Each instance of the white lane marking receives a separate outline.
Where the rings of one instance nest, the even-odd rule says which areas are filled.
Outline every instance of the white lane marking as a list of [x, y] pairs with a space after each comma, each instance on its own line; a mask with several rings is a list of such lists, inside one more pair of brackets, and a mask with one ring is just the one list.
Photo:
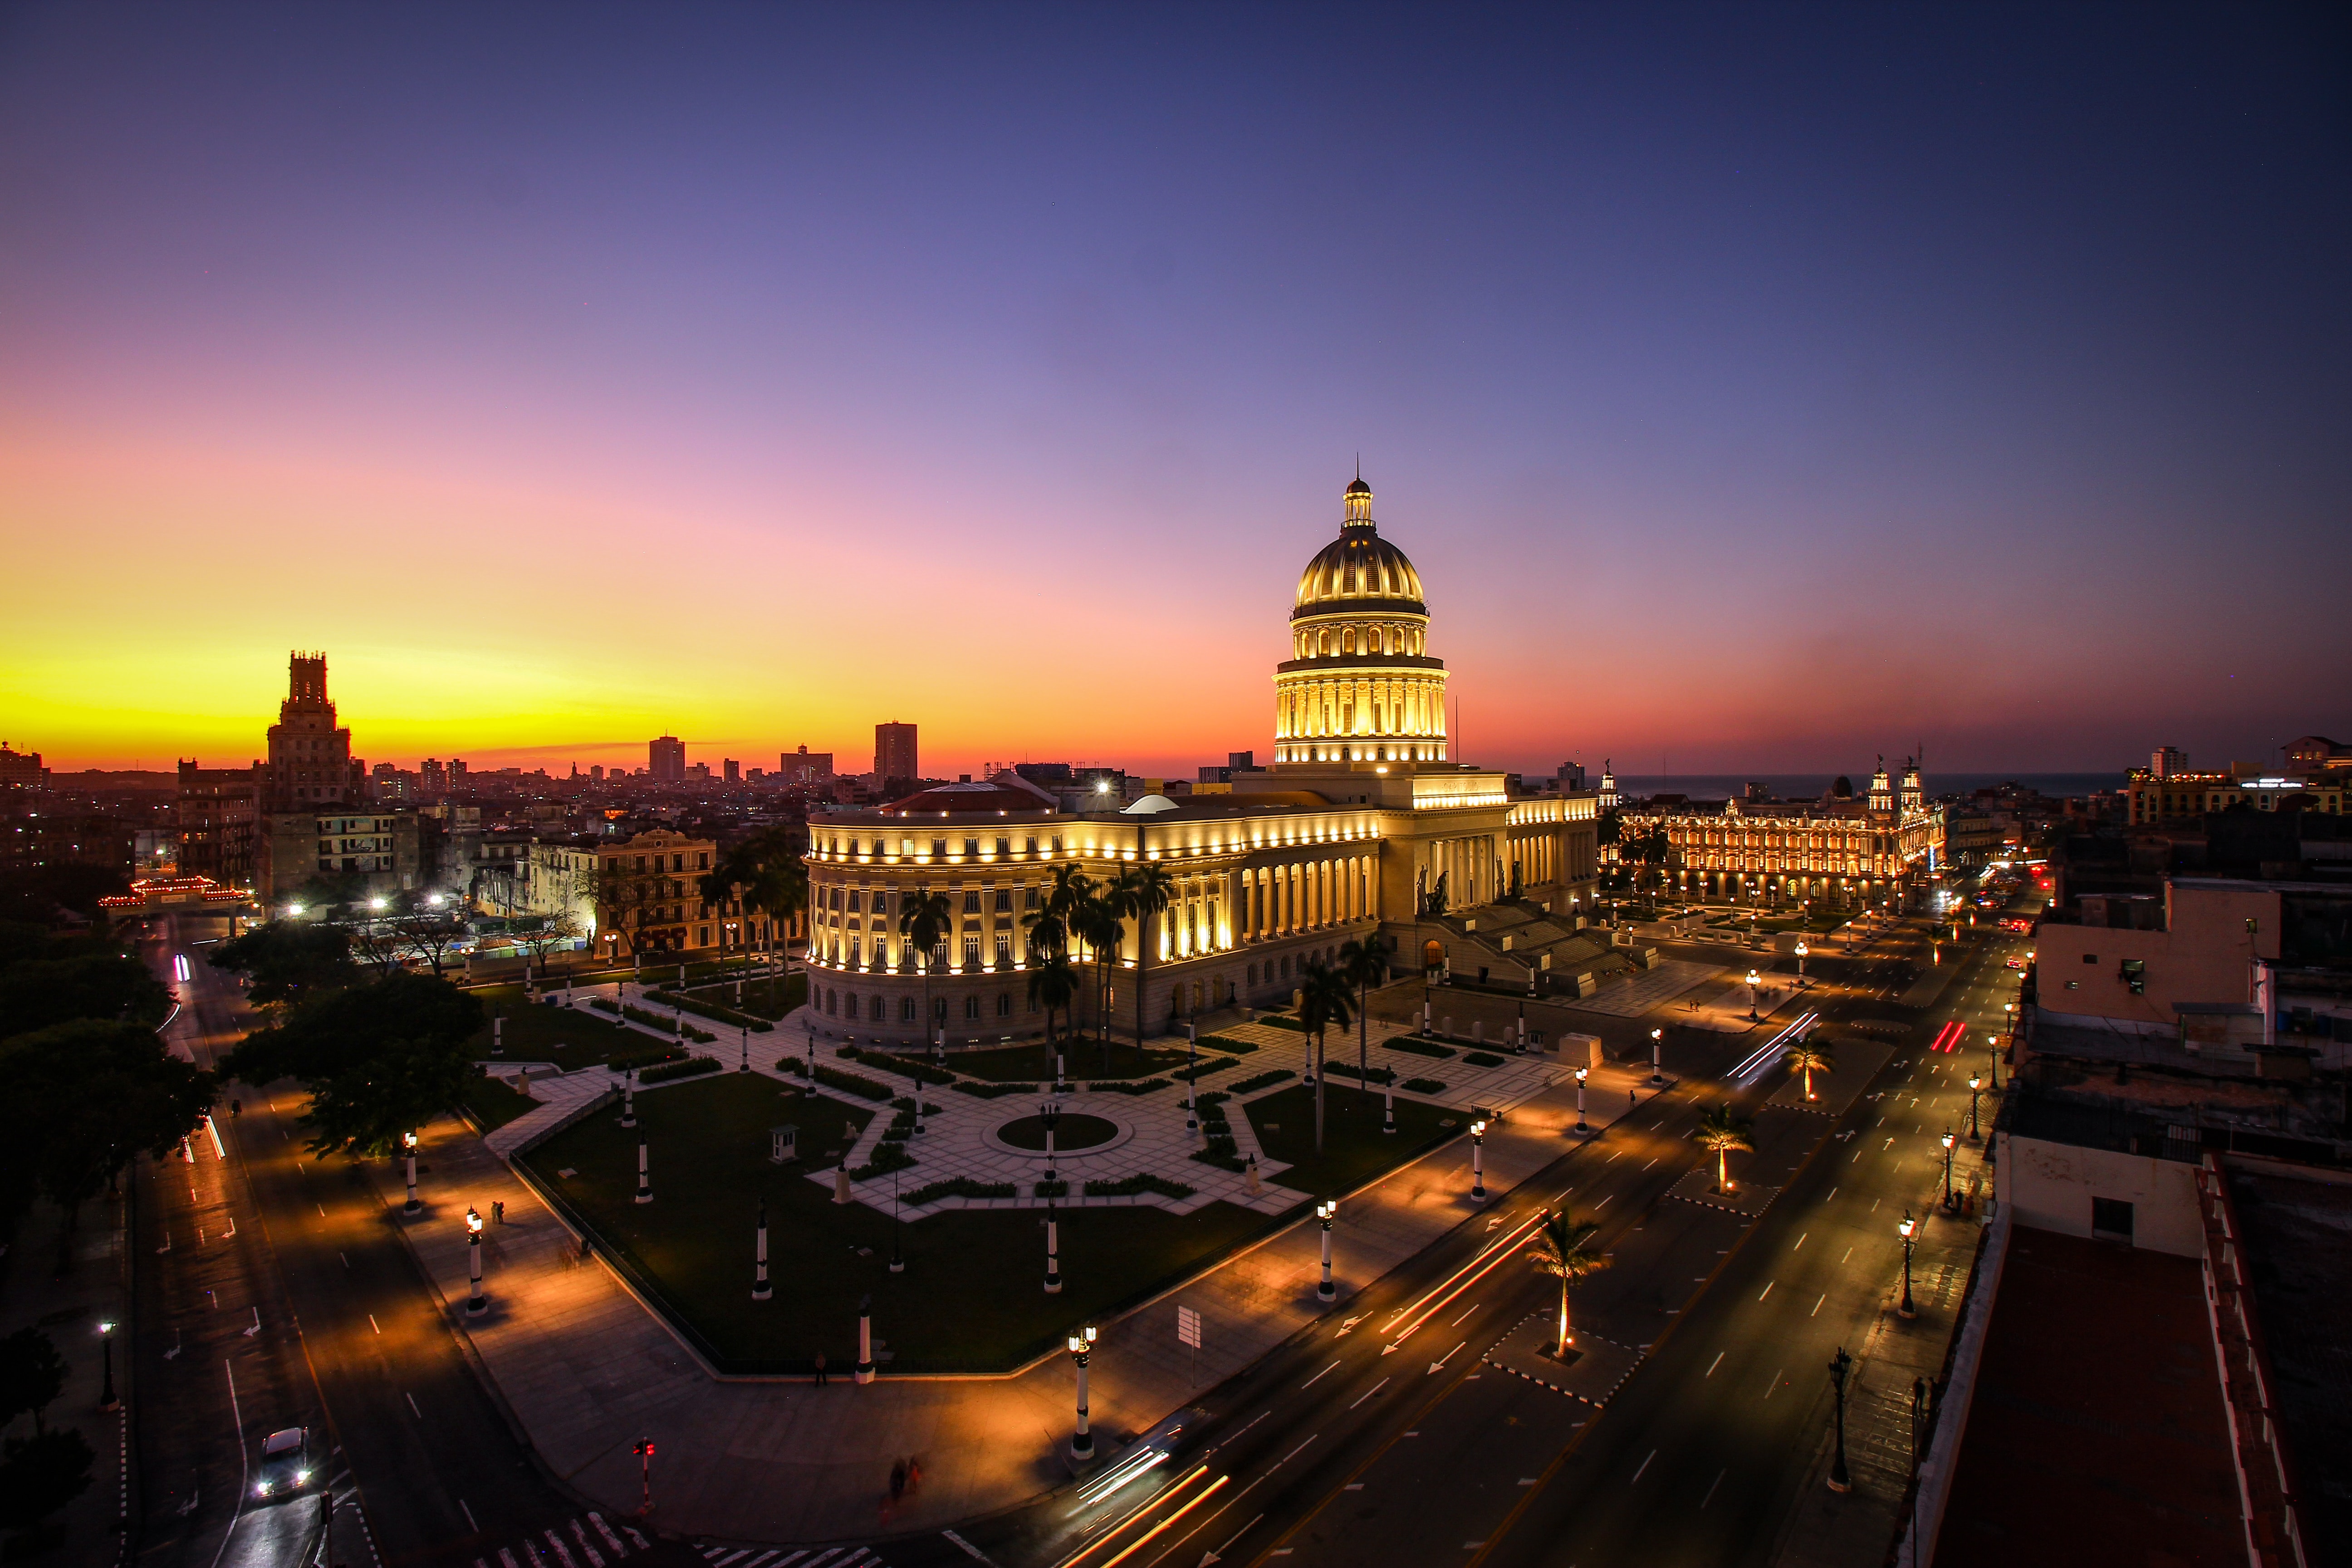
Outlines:
[[1719, 1472], [1714, 1482], [1710, 1486], [1700, 1506], [1701, 1511], [1705, 1510], [1721, 1481], [1727, 1473], [1727, 1469]]
[[1277, 1461], [1274, 1467], [1269, 1467], [1269, 1474], [1273, 1468], [1277, 1468], [1283, 1464], [1287, 1463], [1289, 1459], [1296, 1458], [1298, 1453], [1303, 1451], [1305, 1447], [1308, 1446], [1319, 1436], [1319, 1433], [1310, 1435], [1310, 1436], [1281, 1459]]
[[1801, 1248], [1809, 1236], [1809, 1231], [1800, 1237], [1798, 1241], [1792, 1246], [1791, 1251]]
[[1457, 1326], [1469, 1316], [1477, 1310], [1477, 1303], [1474, 1302], [1462, 1315], [1449, 1323], [1449, 1327]]
[[509, 1549], [502, 1547], [499, 1551], [499, 1556], [504, 1568], [520, 1568]]
[[1767, 1285], [1759, 1295], [1759, 1302], [1768, 1297], [1776, 1281], [1768, 1281]]
[[469, 1531], [479, 1534], [479, 1528], [464, 1499], [459, 1497], [458, 1500], [461, 1510], [467, 1520]]
[[1816, 1316], [1821, 1307], [1825, 1301], [1825, 1291], [1817, 1301], [1816, 1306], [1808, 1314], [1809, 1318]]
[[1727, 1352], [1719, 1352], [1703, 1377], [1711, 1377], [1713, 1372], [1718, 1367]]
[[[594, 1548], [583, 1523], [576, 1518], [568, 1522], [568, 1527], [593, 1568], [604, 1568], [604, 1558]], [[763, 1557], [774, 1554], [771, 1552], [761, 1553]]]
[[1349, 1407], [1351, 1411], [1374, 1395], [1391, 1380], [1384, 1376], [1380, 1382], [1363, 1394]]
[[1301, 1386], [1302, 1390], [1312, 1385], [1323, 1376], [1339, 1365], [1339, 1362], [1336, 1360], [1316, 1374]]
[[1850, 1259], [1853, 1248], [1851, 1245], [1840, 1261], [1842, 1265]]
[[563, 1568], [577, 1568], [568, 1550], [561, 1539], [552, 1529], [548, 1529], [543, 1533], [555, 1552]]
[[413, 1393], [404, 1393], [404, 1396], [411, 1406], [413, 1414], [421, 1421], [421, 1411], [414, 1398]]
[[616, 1556], [626, 1554], [626, 1548], [618, 1537], [606, 1523], [598, 1512], [591, 1511], [586, 1517]]
[[368, 1318], [376, 1334], [381, 1335], [381, 1328], [371, 1312]]
[[1646, 1469], [1648, 1466], [1655, 1458], [1658, 1450], [1653, 1449], [1637, 1469], [1634, 1476], [1632, 1479], [1633, 1483], [1637, 1483]]
[[1767, 1402], [1777, 1388], [1785, 1371], [1785, 1367], [1776, 1370], [1765, 1394], [1763, 1397]]

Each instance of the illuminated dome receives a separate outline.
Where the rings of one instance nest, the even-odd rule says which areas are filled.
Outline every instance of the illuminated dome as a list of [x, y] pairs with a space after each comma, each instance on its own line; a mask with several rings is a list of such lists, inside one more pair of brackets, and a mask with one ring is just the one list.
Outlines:
[[1294, 619], [1358, 606], [1377, 606], [1425, 616], [1424, 591], [1417, 571], [1403, 552], [1380, 536], [1370, 514], [1371, 489], [1359, 476], [1345, 491], [1346, 512], [1340, 536], [1319, 551], [1301, 574], [1295, 601]]
[[1322, 548], [1301, 573], [1290, 621], [1293, 657], [1276, 668], [1276, 763], [1440, 762], [1446, 760], [1444, 665], [1427, 654], [1428, 613], [1422, 579], [1404, 552], [1381, 537], [1371, 514], [1372, 491], [1359, 475], [1343, 491], [1344, 513], [1339, 537]]

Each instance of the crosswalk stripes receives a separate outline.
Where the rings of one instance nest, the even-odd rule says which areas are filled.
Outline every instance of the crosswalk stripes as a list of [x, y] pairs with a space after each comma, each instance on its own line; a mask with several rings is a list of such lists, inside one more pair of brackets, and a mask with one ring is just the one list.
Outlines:
[[[646, 1538], [632, 1526], [621, 1525], [619, 1533], [597, 1512], [590, 1511], [583, 1519], [576, 1517], [563, 1522], [572, 1538], [570, 1545], [555, 1527], [543, 1530], [544, 1547], [539, 1538], [526, 1537], [520, 1544], [520, 1559], [516, 1549], [501, 1546], [497, 1550], [495, 1568], [607, 1568], [608, 1560], [628, 1557], [633, 1546], [642, 1552], [650, 1546]], [[489, 1559], [477, 1558], [473, 1568], [494, 1568]]]
[[712, 1568], [887, 1568], [886, 1561], [866, 1546], [838, 1546], [823, 1550], [772, 1548], [764, 1552], [751, 1548], [731, 1549], [724, 1546], [706, 1546], [701, 1552]]

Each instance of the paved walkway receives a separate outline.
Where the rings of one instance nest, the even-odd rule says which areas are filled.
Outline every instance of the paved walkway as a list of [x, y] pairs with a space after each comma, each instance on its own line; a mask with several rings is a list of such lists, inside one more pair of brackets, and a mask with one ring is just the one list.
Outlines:
[[[636, 1439], [651, 1436], [663, 1458], [657, 1519], [664, 1529], [742, 1541], [808, 1542], [943, 1526], [1030, 1498], [1065, 1479], [1073, 1374], [1059, 1356], [1003, 1378], [889, 1378], [867, 1385], [716, 1378], [600, 1264], [582, 1260], [580, 1242], [490, 1147], [456, 1121], [440, 1121], [425, 1135], [435, 1173], [426, 1213], [403, 1226], [446, 1302], [460, 1308], [467, 1289], [464, 1211], [503, 1201], [509, 1223], [492, 1229], [484, 1251], [492, 1311], [471, 1323], [452, 1312], [542, 1455], [558, 1473], [612, 1512], [630, 1514], [637, 1497]], [[1347, 1203], [1338, 1237], [1339, 1304], [1316, 1302], [1319, 1245], [1312, 1222], [1296, 1224], [1103, 1329], [1091, 1382], [1094, 1422], [1115, 1447], [1256, 1359], [1469, 1217], [1467, 1149], [1458, 1140], [1399, 1170]], [[1486, 1142], [1488, 1187], [1501, 1194], [1564, 1152], [1575, 1117], [1573, 1086], [1546, 1083], [1557, 1062], [1514, 1059], [1510, 1076], [1440, 1062], [1438, 1076], [1522, 1096]], [[1647, 1092], [1645, 1074], [1612, 1066], [1595, 1076], [1590, 1119], [1602, 1127]], [[886, 1524], [879, 1509], [893, 1460], [919, 1457], [926, 1486]], [[1304, 1049], [1296, 1033], [1250, 1026], [1279, 1036], [1223, 1077], [1265, 1070]], [[1175, 1339], [1179, 1303], [1201, 1313], [1203, 1344], [1196, 1358]], [[926, 1139], [950, 1138], [946, 1119]], [[381, 1194], [396, 1215], [401, 1193]], [[940, 1104], [969, 1097], [933, 1091]]]

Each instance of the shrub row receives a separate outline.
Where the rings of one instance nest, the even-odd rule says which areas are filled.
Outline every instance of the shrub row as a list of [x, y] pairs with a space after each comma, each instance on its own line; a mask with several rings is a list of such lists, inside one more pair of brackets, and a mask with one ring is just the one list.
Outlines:
[[1297, 1074], [1287, 1069], [1276, 1069], [1255, 1075], [1229, 1086], [1231, 1093], [1237, 1095], [1247, 1093], [1258, 1089], [1295, 1078]]
[[956, 1090], [982, 1099], [992, 1099], [1013, 1094], [1034, 1094], [1038, 1086], [1032, 1083], [1003, 1083], [982, 1082], [968, 1079], [959, 1079], [950, 1086]]
[[853, 1045], [845, 1045], [836, 1048], [836, 1056], [870, 1068], [905, 1077], [917, 1083], [953, 1084], [957, 1081], [956, 1075], [940, 1069], [919, 1058], [866, 1049]]
[[635, 1069], [640, 1072], [648, 1068], [686, 1058], [688, 1053], [677, 1047], [666, 1047], [652, 1050], [619, 1055], [608, 1058], [606, 1065], [612, 1071], [620, 1072]]
[[1146, 1193], [1155, 1193], [1172, 1198], [1182, 1198], [1192, 1195], [1197, 1190], [1186, 1184], [1147, 1173], [1117, 1181], [1087, 1180], [1083, 1186], [1084, 1195], [1093, 1197], [1111, 1197], [1137, 1195]]
[[1463, 1059], [1465, 1064], [1484, 1068], [1488, 1068], [1501, 1065], [1504, 1058], [1491, 1053], [1475, 1051], [1465, 1055]]
[[1424, 1078], [1414, 1078], [1405, 1081], [1402, 1086], [1407, 1091], [1418, 1094], [1436, 1094], [1444, 1091], [1448, 1086], [1441, 1080]]
[[1197, 1043], [1201, 1046], [1233, 1054], [1246, 1054], [1255, 1052], [1260, 1047], [1253, 1043], [1220, 1035], [1198, 1037]]
[[1360, 1081], [1374, 1084], [1388, 1084], [1395, 1079], [1394, 1069], [1385, 1067], [1374, 1067], [1360, 1073], [1358, 1068], [1350, 1064], [1329, 1065], [1328, 1069], [1332, 1075], [1360, 1078]]
[[1457, 1053], [1451, 1047], [1406, 1037], [1397, 1037], [1382, 1043], [1387, 1048], [1434, 1058], [1450, 1058]]
[[[819, 1064], [814, 1070], [817, 1082], [868, 1100], [886, 1101], [892, 1098], [893, 1092], [889, 1087], [875, 1080]], [[795, 1056], [779, 1059], [778, 1070], [806, 1078], [809, 1070], [807, 1064]]]
[[1265, 1025], [1307, 1034], [1307, 1026], [1296, 1017], [1277, 1015], [1260, 1017], [1256, 1022]]
[[639, 1084], [649, 1084], [684, 1079], [722, 1070], [722, 1064], [713, 1058], [695, 1058], [664, 1064], [641, 1070], [637, 1075]]
[[1138, 1081], [1109, 1081], [1095, 1080], [1088, 1083], [1091, 1092], [1108, 1092], [1129, 1095], [1140, 1095], [1151, 1093], [1170, 1087], [1170, 1079], [1157, 1078]]
[[902, 1194], [902, 1205], [919, 1205], [948, 1197], [980, 1199], [1013, 1198], [1018, 1194], [1015, 1185], [1010, 1183], [983, 1183], [960, 1176], [928, 1184]]
[[849, 1173], [854, 1180], [864, 1180], [891, 1172], [913, 1167], [918, 1163], [900, 1142], [884, 1142], [877, 1146], [868, 1164], [852, 1169]]
[[681, 1007], [684, 1011], [733, 1026], [747, 1027], [754, 1032], [772, 1032], [773, 1025], [763, 1018], [715, 1003], [709, 1003], [677, 993], [663, 990], [653, 990], [646, 994], [651, 998]]
[[1033, 1195], [1039, 1198], [1054, 1199], [1066, 1197], [1069, 1190], [1068, 1181], [1062, 1179], [1040, 1180], [1034, 1184]]
[[616, 1012], [633, 1021], [667, 1032], [677, 1033], [698, 1043], [715, 1043], [717, 1037], [690, 1026], [683, 1026], [682, 1021], [658, 1015], [629, 1004], [623, 1004], [616, 1006], [599, 998], [594, 1000], [593, 1005], [608, 1012]]

